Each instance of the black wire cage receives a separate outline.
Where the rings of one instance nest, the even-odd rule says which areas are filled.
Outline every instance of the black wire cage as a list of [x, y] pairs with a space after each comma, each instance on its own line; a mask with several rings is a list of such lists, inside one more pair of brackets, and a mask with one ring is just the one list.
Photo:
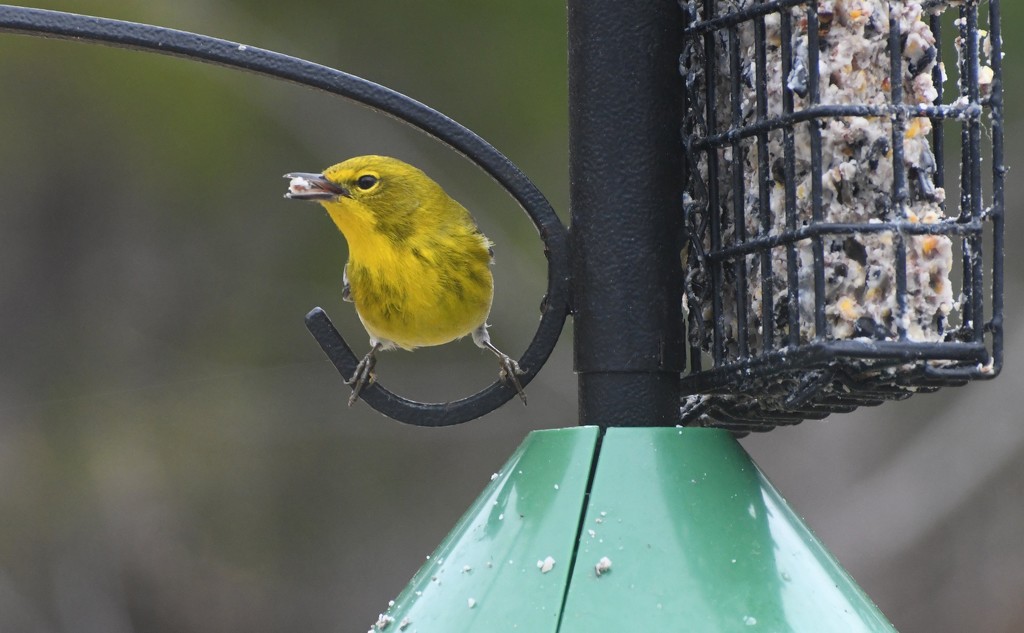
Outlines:
[[[997, 375], [1002, 365], [1003, 179], [1001, 52], [998, 0], [682, 0], [687, 22], [680, 70], [685, 82], [683, 133], [686, 192], [682, 204], [687, 233], [683, 311], [688, 327], [688, 366], [682, 378], [684, 424], [727, 427], [739, 431], [764, 430]], [[956, 56], [943, 56], [943, 28], [955, 52]]]

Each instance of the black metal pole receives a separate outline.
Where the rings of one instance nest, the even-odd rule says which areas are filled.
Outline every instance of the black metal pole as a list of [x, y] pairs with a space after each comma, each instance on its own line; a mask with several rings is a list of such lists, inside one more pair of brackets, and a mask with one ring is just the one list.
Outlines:
[[678, 66], [682, 44], [683, 14], [676, 0], [568, 0], [570, 132], [570, 199], [575, 332], [575, 366], [579, 379], [580, 423], [607, 426], [648, 426], [677, 424], [680, 416], [680, 372], [684, 366], [681, 310], [682, 150], [680, 133], [683, 85]]

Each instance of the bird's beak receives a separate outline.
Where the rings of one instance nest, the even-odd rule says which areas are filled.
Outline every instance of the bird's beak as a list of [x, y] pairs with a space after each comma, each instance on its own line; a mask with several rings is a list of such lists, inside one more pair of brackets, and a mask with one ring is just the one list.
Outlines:
[[308, 173], [288, 173], [283, 176], [290, 179], [289, 188], [284, 197], [292, 199], [317, 201], [324, 200], [335, 200], [340, 197], [349, 197], [349, 190], [326, 179], [322, 174]]

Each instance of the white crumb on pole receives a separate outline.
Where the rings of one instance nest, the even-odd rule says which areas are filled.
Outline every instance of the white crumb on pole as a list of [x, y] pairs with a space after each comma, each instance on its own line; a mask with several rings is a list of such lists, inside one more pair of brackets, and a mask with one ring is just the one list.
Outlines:
[[404, 631], [411, 623], [411, 621], [407, 616], [400, 621], [399, 625], [399, 630]]
[[499, 476], [499, 473], [496, 472], [492, 474], [490, 480], [492, 481], [496, 480]]
[[595, 566], [595, 570], [596, 576], [600, 577], [601, 575], [610, 571], [612, 567], [612, 561], [606, 556], [601, 558]]
[[537, 566], [541, 572], [546, 574], [552, 570], [556, 562], [554, 558], [548, 555], [545, 559], [537, 561]]
[[463, 574], [464, 573], [468, 573], [472, 571], [472, 567], [469, 565], [464, 565], [462, 569]]
[[[375, 626], [377, 631], [382, 631], [388, 627], [395, 620], [392, 616], [385, 614], [379, 614], [378, 619], [374, 626]], [[371, 627], [371, 632], [373, 629]]]
[[476, 600], [474, 598], [470, 598], [467, 600], [468, 608], [472, 609], [475, 608], [476, 604]]

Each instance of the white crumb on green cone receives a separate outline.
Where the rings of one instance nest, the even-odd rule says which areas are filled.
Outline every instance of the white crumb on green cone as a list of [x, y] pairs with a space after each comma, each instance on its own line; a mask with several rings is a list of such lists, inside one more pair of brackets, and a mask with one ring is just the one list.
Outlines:
[[394, 622], [394, 618], [392, 616], [385, 614], [379, 614], [378, 619], [372, 627], [371, 626], [370, 632], [377, 631], [384, 631], [390, 624]]
[[556, 563], [555, 559], [548, 555], [545, 559], [537, 561], [537, 566], [541, 572], [546, 574], [552, 570]]

